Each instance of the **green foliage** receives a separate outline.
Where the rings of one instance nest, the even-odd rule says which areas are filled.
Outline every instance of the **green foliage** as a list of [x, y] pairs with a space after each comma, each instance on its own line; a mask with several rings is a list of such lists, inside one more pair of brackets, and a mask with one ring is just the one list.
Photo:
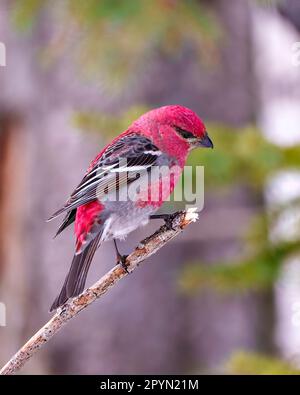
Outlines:
[[15, 1], [12, 10], [12, 19], [16, 25], [22, 32], [32, 30], [36, 21], [39, 12], [45, 4], [45, 0], [28, 0], [26, 1]]
[[132, 106], [124, 111], [124, 112], [118, 115], [98, 112], [78, 112], [74, 114], [73, 121], [74, 126], [78, 128], [84, 132], [100, 134], [109, 140], [123, 131], [127, 129], [127, 128], [132, 122], [134, 120], [149, 109], [145, 106], [137, 105], [136, 106]]
[[101, 77], [103, 88], [115, 92], [137, 80], [140, 73], [145, 74], [149, 65], [159, 51], [167, 57], [179, 58], [186, 43], [193, 46], [204, 63], [217, 59], [217, 43], [220, 36], [219, 27], [215, 16], [208, 5], [198, 0], [183, 1], [179, 0], [88, 0], [82, 1], [64, 0], [56, 1], [53, 8], [53, 1], [45, 0], [39, 0], [19, 1], [15, 0], [13, 4], [12, 15], [17, 25], [23, 29], [32, 28], [38, 12], [47, 8], [47, 16], [58, 18], [60, 22], [44, 51], [42, 58], [45, 65], [51, 64], [57, 59], [68, 54], [79, 66], [81, 73], [87, 77], [92, 76]]
[[298, 370], [288, 363], [279, 359], [261, 354], [251, 352], [239, 351], [241, 352], [234, 353], [226, 364], [225, 369], [226, 373], [230, 374], [253, 375], [300, 375], [300, 370]]
[[300, 162], [300, 146], [288, 147], [280, 147], [269, 142], [265, 139], [260, 131], [254, 126], [237, 129], [224, 125], [218, 124], [208, 124], [207, 127], [214, 142], [215, 148], [213, 154], [208, 150], [196, 150], [191, 153], [188, 163], [191, 165], [197, 165], [201, 164], [205, 166], [205, 178], [208, 186], [229, 186], [238, 182], [249, 185], [254, 190], [261, 190], [270, 176], [279, 170], [295, 168], [299, 168]]
[[219, 262], [212, 265], [202, 262], [191, 263], [187, 265], [180, 280], [181, 289], [190, 293], [199, 291], [201, 289], [212, 288], [219, 292], [224, 292], [228, 293], [237, 292], [257, 291], [272, 287], [275, 281], [279, 277], [281, 266], [286, 258], [291, 254], [300, 252], [300, 244], [297, 242], [283, 244], [273, 248], [268, 247], [249, 258], [247, 257], [235, 262]]
[[180, 280], [180, 284], [183, 290], [190, 292], [194, 292], [206, 288], [212, 288], [220, 292], [243, 292], [251, 289], [258, 290], [262, 288], [271, 286], [277, 275], [278, 267], [277, 262], [268, 262], [264, 260], [253, 259], [253, 260], [231, 263], [225, 263], [223, 262], [212, 265], [211, 267], [199, 262], [190, 264], [184, 271], [183, 275]]

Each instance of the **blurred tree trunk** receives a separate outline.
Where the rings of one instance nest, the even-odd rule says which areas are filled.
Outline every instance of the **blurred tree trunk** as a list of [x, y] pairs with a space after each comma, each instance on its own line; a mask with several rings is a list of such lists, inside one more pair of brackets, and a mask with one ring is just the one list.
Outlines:
[[27, 202], [26, 175], [27, 155], [24, 149], [26, 142], [26, 137], [24, 134], [24, 126], [19, 118], [19, 114], [5, 110], [0, 108], [0, 156], [1, 160], [0, 177], [0, 282], [1, 288], [0, 301], [6, 305], [6, 323], [7, 327], [2, 329], [3, 334], [1, 335], [0, 344], [1, 351], [6, 355], [12, 353], [23, 339], [21, 331], [25, 320], [25, 309], [27, 297], [26, 292], [26, 239], [26, 232], [24, 228], [25, 220], [24, 204]]

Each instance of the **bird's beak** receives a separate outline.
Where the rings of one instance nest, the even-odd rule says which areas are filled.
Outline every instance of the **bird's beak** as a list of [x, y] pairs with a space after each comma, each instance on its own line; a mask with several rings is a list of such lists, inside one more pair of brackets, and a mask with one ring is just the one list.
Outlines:
[[201, 147], [209, 148], [213, 148], [214, 146], [212, 141], [208, 135], [206, 131], [204, 138], [203, 136], [203, 138], [199, 140], [198, 145]]

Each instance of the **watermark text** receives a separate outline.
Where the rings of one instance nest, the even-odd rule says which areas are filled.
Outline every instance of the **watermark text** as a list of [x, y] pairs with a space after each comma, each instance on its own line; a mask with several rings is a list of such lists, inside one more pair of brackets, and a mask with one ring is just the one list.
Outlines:
[[2, 325], [2, 327], [6, 326], [6, 307], [4, 303], [0, 302], [0, 328]]
[[0, 42], [0, 66], [5, 67], [6, 65], [6, 48], [4, 43]]

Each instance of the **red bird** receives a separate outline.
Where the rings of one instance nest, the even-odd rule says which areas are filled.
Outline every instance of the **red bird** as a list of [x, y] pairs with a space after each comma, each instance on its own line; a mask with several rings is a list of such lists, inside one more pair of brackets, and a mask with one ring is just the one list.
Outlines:
[[[75, 221], [76, 251], [71, 266], [60, 293], [52, 304], [51, 311], [63, 305], [68, 299], [81, 293], [84, 288], [88, 271], [93, 257], [101, 241], [114, 240], [118, 260], [126, 271], [126, 256], [121, 256], [117, 248], [116, 239], [123, 239], [131, 232], [140, 226], [144, 225], [152, 218], [163, 218], [167, 221], [168, 215], [152, 215], [171, 194], [185, 164], [189, 151], [197, 147], [214, 147], [208, 135], [204, 124], [198, 116], [191, 110], [179, 105], [170, 105], [149, 111], [136, 120], [128, 129], [117, 137], [100, 152], [92, 162], [82, 180], [63, 207], [52, 216], [50, 220], [65, 212], [66, 216], [58, 230], [56, 236], [60, 233], [69, 225]], [[165, 168], [169, 171], [160, 173], [153, 170]]]

